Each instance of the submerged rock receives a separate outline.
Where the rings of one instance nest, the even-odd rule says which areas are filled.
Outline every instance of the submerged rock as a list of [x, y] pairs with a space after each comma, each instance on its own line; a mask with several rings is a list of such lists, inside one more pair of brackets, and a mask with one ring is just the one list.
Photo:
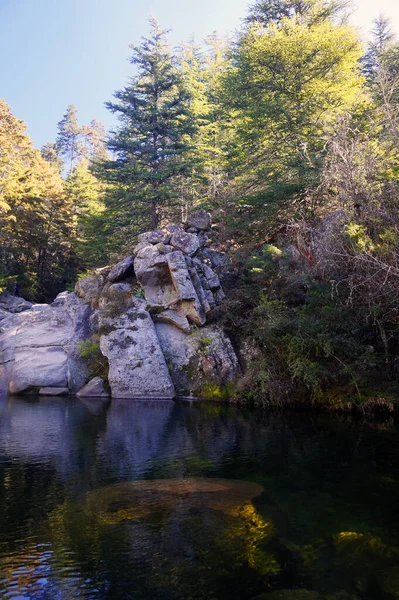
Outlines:
[[252, 600], [323, 600], [323, 596], [321, 596], [318, 592], [309, 590], [301, 589], [297, 589], [295, 590], [278, 590], [265, 593], [257, 596]]
[[206, 478], [186, 478], [179, 479], [144, 480], [120, 483], [100, 488], [87, 494], [83, 505], [86, 509], [92, 505], [96, 507], [96, 512], [101, 520], [109, 524], [115, 524], [124, 520], [138, 519], [153, 512], [161, 510], [181, 511], [197, 507], [227, 512], [240, 506], [258, 496], [263, 492], [263, 487], [253, 482], [233, 480]]

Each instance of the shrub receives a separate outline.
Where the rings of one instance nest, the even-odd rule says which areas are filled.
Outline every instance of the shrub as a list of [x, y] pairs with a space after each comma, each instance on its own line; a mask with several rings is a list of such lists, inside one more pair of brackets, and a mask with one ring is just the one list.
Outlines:
[[109, 367], [108, 360], [101, 352], [100, 346], [96, 341], [90, 340], [83, 340], [78, 343], [78, 349], [79, 357], [83, 359], [87, 362], [90, 377], [100, 377], [104, 380], [107, 380]]

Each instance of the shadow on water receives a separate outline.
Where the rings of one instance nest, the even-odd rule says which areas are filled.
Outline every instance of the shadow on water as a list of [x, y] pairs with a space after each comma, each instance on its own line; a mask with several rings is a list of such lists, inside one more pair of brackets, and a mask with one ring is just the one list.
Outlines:
[[141, 401], [84, 401], [56, 398], [2, 398], [0, 402], [0, 598], [42, 599], [92, 599], [243, 600], [257, 598], [292, 600], [391, 600], [399, 597], [399, 437], [394, 422], [367, 423], [336, 416], [246, 411], [223, 405]]

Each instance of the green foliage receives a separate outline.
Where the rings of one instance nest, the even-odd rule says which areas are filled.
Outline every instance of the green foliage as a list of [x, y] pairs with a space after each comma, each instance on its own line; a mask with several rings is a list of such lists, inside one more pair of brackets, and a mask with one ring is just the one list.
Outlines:
[[64, 156], [68, 159], [69, 163], [68, 169], [70, 174], [72, 173], [75, 162], [79, 155], [79, 144], [80, 130], [76, 110], [74, 105], [69, 105], [65, 114], [62, 119], [58, 124], [58, 132], [56, 145], [59, 155]]
[[190, 152], [192, 146], [191, 137], [195, 132], [195, 126], [190, 107], [190, 97], [177, 67], [176, 60], [169, 51], [166, 41], [167, 32], [161, 29], [155, 19], [150, 19], [151, 37], [143, 40], [139, 46], [131, 46], [133, 53], [131, 61], [138, 72], [124, 89], [115, 93], [116, 103], [108, 102], [107, 107], [119, 116], [121, 126], [110, 138], [107, 146], [114, 154], [116, 159], [98, 165], [96, 171], [99, 176], [115, 186], [115, 193], [109, 195], [109, 212], [115, 220], [115, 224], [127, 230], [139, 223], [141, 230], [146, 227], [156, 229], [161, 221], [171, 215], [178, 214], [179, 204], [178, 183], [181, 177], [191, 172], [196, 161]]
[[72, 207], [65, 194], [59, 170], [46, 161], [39, 152], [33, 148], [31, 141], [25, 131], [24, 123], [16, 119], [5, 102], [0, 101], [0, 170], [1, 176], [0, 197], [1, 253], [0, 271], [5, 276], [16, 276], [22, 287], [22, 291], [28, 298], [41, 300], [53, 299], [56, 294], [64, 289], [68, 282], [75, 277], [76, 269], [75, 254], [73, 246], [74, 233], [74, 223], [72, 215]]
[[[239, 218], [242, 224], [254, 222], [262, 226], [271, 218], [276, 221], [276, 210], [280, 211], [278, 217], [285, 216], [281, 204], [290, 200], [291, 204], [290, 214], [295, 214], [294, 198], [300, 199], [308, 187], [316, 185], [322, 164], [325, 130], [333, 124], [339, 115], [352, 107], [361, 94], [363, 81], [360, 74], [359, 61], [362, 50], [356, 31], [349, 26], [337, 24], [326, 14], [311, 22], [291, 16], [291, 3], [303, 7], [306, 3], [280, 2], [287, 10], [287, 16], [279, 17], [277, 23], [273, 17], [266, 25], [256, 23], [243, 30], [233, 51], [233, 64], [225, 76], [225, 105], [234, 120], [235, 138], [230, 152], [231, 164], [236, 176], [235, 184], [241, 194]], [[328, 5], [318, 2], [309, 4]]]
[[105, 208], [102, 198], [104, 191], [104, 186], [90, 171], [88, 160], [83, 158], [79, 161], [71, 174], [65, 180], [65, 191], [74, 208], [74, 218], [76, 229], [76, 236], [74, 245], [81, 268], [89, 269], [98, 266], [106, 261], [106, 242], [104, 232], [104, 214]]
[[105, 380], [108, 378], [108, 362], [101, 352], [98, 342], [91, 340], [83, 340], [78, 343], [78, 349], [79, 357], [83, 359], [87, 362], [90, 377], [100, 377]]

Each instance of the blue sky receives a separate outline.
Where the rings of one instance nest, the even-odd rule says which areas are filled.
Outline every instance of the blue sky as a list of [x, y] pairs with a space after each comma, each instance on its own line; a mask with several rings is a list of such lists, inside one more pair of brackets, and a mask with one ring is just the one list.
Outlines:
[[[57, 122], [62, 118], [68, 104], [75, 104], [82, 125], [94, 118], [101, 120], [108, 128], [113, 124], [113, 118], [104, 107], [104, 102], [112, 99], [113, 91], [122, 87], [133, 71], [128, 61], [129, 53], [128, 43], [137, 43], [148, 31], [148, 15], [155, 15], [162, 27], [172, 29], [170, 40], [173, 45], [192, 36], [199, 40], [216, 29], [223, 33], [235, 30], [246, 13], [247, 0], [128, 0], [0, 0], [0, 96], [9, 103], [14, 114], [28, 123], [28, 131], [37, 147], [55, 138]], [[358, 0], [359, 7], [352, 20], [366, 34], [374, 17], [380, 11], [392, 18], [395, 28], [399, 32], [399, 0]]]

